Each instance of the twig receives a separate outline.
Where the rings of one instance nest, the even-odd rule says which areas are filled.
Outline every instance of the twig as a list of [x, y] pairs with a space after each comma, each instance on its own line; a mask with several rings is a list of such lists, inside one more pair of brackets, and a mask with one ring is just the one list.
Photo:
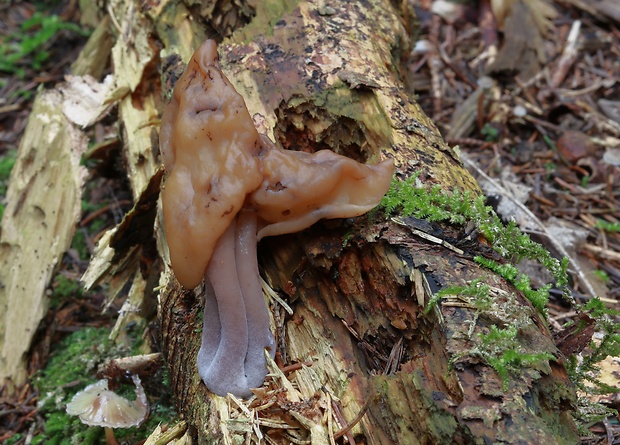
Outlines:
[[614, 435], [613, 429], [608, 419], [606, 418], [602, 420], [605, 428], [608, 442], [608, 444], [613, 444], [614, 442]]
[[313, 361], [304, 361], [306, 362], [302, 362], [296, 363], [282, 367], [281, 370], [283, 373], [287, 373], [301, 369], [304, 366], [309, 367], [313, 365]]
[[429, 54], [429, 65], [431, 76], [431, 80], [433, 103], [433, 112], [435, 116], [441, 112], [442, 108], [442, 100], [441, 87], [440, 70], [443, 65], [438, 54], [439, 46], [439, 32], [441, 20], [436, 14], [432, 19], [432, 23], [431, 32], [429, 37], [433, 45], [433, 49]]
[[345, 427], [340, 430], [334, 434], [334, 438], [337, 439], [341, 437], [350, 431], [362, 418], [365, 414], [368, 409], [369, 405], [369, 401], [367, 401], [363, 406], [360, 411], [352, 421]]
[[577, 42], [580, 34], [581, 22], [580, 20], [576, 20], [572, 25], [567, 40], [566, 45], [560, 58], [555, 72], [553, 74], [551, 80], [551, 87], [555, 89], [563, 82], [569, 70], [578, 56], [577, 46]]
[[82, 219], [80, 223], [80, 227], [83, 227], [87, 225], [95, 219], [107, 212], [115, 209], [122, 206], [127, 205], [132, 205], [131, 201], [127, 200], [121, 200], [109, 204], [102, 207], [90, 213]]
[[264, 292], [271, 298], [280, 304], [289, 315], [293, 315], [293, 310], [271, 287], [261, 276], [261, 285]]
[[384, 375], [389, 375], [393, 374], [398, 370], [404, 349], [403, 344], [403, 337], [400, 337], [398, 341], [393, 345], [384, 370]]
[[620, 261], [620, 253], [607, 249], [602, 248], [591, 244], [583, 244], [583, 248], [604, 258]]
[[[346, 426], [347, 424], [346, 420], [342, 412], [338, 403], [330, 396], [332, 410], [340, 425]], [[350, 431], [345, 433], [347, 441], [352, 445], [357, 445]]]

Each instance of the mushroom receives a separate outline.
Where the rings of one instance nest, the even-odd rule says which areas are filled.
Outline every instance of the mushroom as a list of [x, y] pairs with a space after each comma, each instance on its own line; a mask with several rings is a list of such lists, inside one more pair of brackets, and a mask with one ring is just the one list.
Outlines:
[[347, 218], [361, 215], [376, 207], [389, 188], [394, 170], [392, 159], [376, 165], [366, 165], [327, 150], [322, 150], [312, 154], [281, 149], [265, 136], [260, 137], [266, 151], [262, 161], [264, 178], [260, 187], [250, 195], [245, 207], [254, 208], [263, 223], [258, 233], [259, 240], [266, 236], [271, 236], [297, 232], [309, 227], [320, 219]]
[[258, 156], [261, 150], [261, 142], [242, 98], [219, 69], [215, 41], [209, 40], [195, 52], [186, 69], [174, 88], [173, 97], [163, 113], [160, 131], [160, 147], [164, 164], [168, 175], [162, 197], [165, 230], [172, 266], [178, 280], [186, 288], [195, 288], [201, 281], [216, 243], [230, 225], [243, 205], [246, 195], [256, 189], [262, 182], [261, 166]]
[[394, 169], [392, 159], [373, 165], [365, 165], [327, 150], [312, 154], [283, 150], [265, 136], [258, 134], [243, 99], [220, 70], [215, 41], [207, 40], [195, 53], [174, 89], [173, 97], [163, 114], [160, 132], [160, 147], [164, 164], [168, 175], [162, 195], [165, 233], [170, 252], [171, 267], [180, 284], [187, 288], [197, 287], [205, 275], [205, 300], [202, 341], [197, 360], [198, 372], [209, 390], [219, 395], [230, 393], [240, 397], [251, 396], [250, 388], [261, 386], [267, 373], [264, 349], [274, 356], [274, 339], [269, 327], [268, 309], [262, 297], [256, 253], [257, 241], [263, 237], [301, 231], [323, 218], [347, 218], [361, 215], [377, 205], [389, 187]]
[[117, 444], [112, 428], [127, 428], [142, 425], [149, 412], [149, 407], [145, 392], [137, 375], [133, 375], [132, 379], [136, 387], [136, 399], [132, 401], [120, 396], [108, 388], [108, 381], [104, 379], [88, 386], [83, 390], [77, 393], [66, 407], [66, 412], [71, 415], [77, 415], [84, 424], [91, 426], [99, 426], [104, 427], [106, 438], [109, 444]]

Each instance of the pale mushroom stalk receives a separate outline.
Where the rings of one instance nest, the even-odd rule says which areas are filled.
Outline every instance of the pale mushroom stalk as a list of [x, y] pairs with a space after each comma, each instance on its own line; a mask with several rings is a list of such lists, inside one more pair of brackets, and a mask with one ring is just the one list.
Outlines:
[[261, 386], [266, 374], [265, 360], [262, 354], [266, 347], [272, 355], [275, 353], [273, 336], [270, 331], [267, 308], [263, 300], [259, 278], [256, 251], [256, 213], [242, 210], [217, 243], [206, 273], [208, 285], [205, 302], [202, 342], [197, 361], [200, 375], [204, 382], [209, 382], [209, 389], [217, 394], [224, 394], [228, 392], [245, 397], [251, 395], [249, 388]]
[[160, 134], [160, 146], [168, 177], [162, 195], [165, 231], [170, 253], [171, 265], [178, 280], [186, 288], [196, 288], [204, 274], [207, 278], [202, 342], [197, 361], [198, 371], [207, 388], [220, 396], [229, 392], [242, 397], [251, 395], [250, 388], [261, 386], [267, 372], [264, 350], [275, 353], [274, 340], [269, 327], [269, 314], [262, 295], [256, 252], [257, 240], [263, 237], [301, 231], [323, 218], [347, 218], [361, 215], [377, 205], [389, 187], [394, 169], [391, 159], [375, 165], [366, 165], [326, 150], [311, 154], [287, 151], [278, 147], [265, 136], [259, 136], [243, 100], [219, 68], [215, 43], [207, 40], [195, 53], [175, 88], [172, 100], [164, 112]]
[[265, 378], [267, 370], [263, 351], [267, 349], [273, 358], [275, 354], [275, 344], [274, 337], [270, 329], [268, 308], [263, 297], [259, 274], [257, 252], [257, 214], [253, 211], [242, 210], [237, 217], [235, 254], [238, 278], [240, 282], [247, 319], [248, 327], [248, 350], [245, 361], [245, 366], [248, 388], [261, 386]]
[[104, 431], [106, 439], [106, 441], [108, 445], [119, 445], [119, 444], [115, 436], [113, 429], [109, 427], [104, 427]]

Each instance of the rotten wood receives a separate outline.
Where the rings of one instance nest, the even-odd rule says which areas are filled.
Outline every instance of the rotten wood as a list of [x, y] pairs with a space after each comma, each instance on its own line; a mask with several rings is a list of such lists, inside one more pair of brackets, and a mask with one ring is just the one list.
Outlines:
[[7, 385], [9, 392], [25, 382], [27, 376], [26, 355], [39, 325], [49, 306], [49, 297], [46, 292], [63, 255], [71, 244], [77, 223], [81, 215], [82, 186], [86, 176], [86, 170], [80, 164], [81, 156], [88, 146], [84, 133], [62, 112], [65, 104], [59, 88], [42, 92], [35, 101], [27, 128], [21, 141], [15, 166], [12, 172], [7, 195], [8, 203], [4, 213], [0, 243], [0, 385]]
[[[178, 408], [192, 428], [199, 443], [257, 442], [261, 435], [273, 443], [335, 443], [338, 436], [369, 444], [509, 442], [513, 443], [574, 443], [578, 438], [571, 416], [575, 395], [562, 364], [562, 357], [542, 320], [525, 298], [508, 284], [472, 261], [483, 245], [459, 249], [418, 236], [408, 221], [389, 221], [380, 213], [345, 221], [323, 222], [300, 234], [265, 239], [259, 247], [262, 276], [271, 288], [294, 310], [292, 316], [269, 298], [278, 347], [277, 364], [270, 362], [270, 376], [251, 403], [210, 395], [195, 370], [202, 325], [202, 293], [181, 289], [167, 268], [167, 252], [154, 206], [158, 176], [156, 120], [162, 104], [192, 51], [207, 37], [213, 37], [213, 24], [220, 24], [225, 37], [219, 49], [223, 68], [245, 100], [258, 128], [286, 148], [311, 151], [327, 148], [365, 162], [394, 157], [401, 179], [419, 171], [423, 183], [479, 193], [476, 183], [404, 86], [407, 75], [402, 63], [412, 47], [413, 10], [404, 2], [397, 8], [389, 0], [372, 0], [360, 2], [267, 1], [233, 10], [188, 7], [177, 0], [163, 1], [147, 6], [134, 0], [114, 0], [108, 9], [115, 31], [113, 84], [106, 102], [118, 104], [124, 155], [136, 205], [123, 223], [101, 241], [86, 278], [90, 285], [113, 277], [115, 290], [132, 281], [133, 307], [153, 294], [159, 277], [159, 312], [162, 334], [162, 346]], [[526, 368], [504, 383], [490, 366], [470, 351], [479, 346], [479, 335], [494, 325], [507, 326], [520, 325], [519, 342], [523, 352], [551, 352], [559, 361]], [[488, 309], [480, 309], [461, 295], [448, 298], [427, 315], [425, 307], [438, 288], [462, 284], [481, 277], [493, 290], [495, 298]], [[457, 240], [465, 235], [457, 228], [442, 226], [444, 239]], [[159, 258], [152, 257], [155, 236], [165, 271], [159, 276]], [[135, 220], [145, 225], [149, 236], [135, 237]], [[120, 332], [129, 319], [120, 320], [117, 327]], [[161, 81], [154, 75], [156, 67], [161, 68]]]
[[[503, 281], [474, 264], [471, 250], [462, 254], [416, 237], [410, 227], [393, 223], [376, 214], [370, 219], [318, 224], [302, 234], [263, 240], [260, 247], [260, 262], [266, 282], [293, 308], [293, 316], [284, 316], [279, 304], [270, 301], [278, 339], [280, 364], [285, 367], [310, 361], [312, 366], [294, 366], [284, 380], [275, 370], [249, 408], [259, 418], [257, 422], [235, 403], [210, 395], [196, 374], [195, 359], [200, 342], [201, 293], [181, 289], [167, 271], [161, 296], [163, 348], [171, 371], [171, 381], [182, 411], [196, 428], [200, 443], [251, 440], [257, 429], [275, 443], [287, 443], [290, 434], [313, 443], [329, 443], [337, 433], [338, 416], [356, 423], [339, 427], [363, 443], [472, 443], [480, 440], [534, 443], [571, 443], [578, 439], [570, 414], [574, 394], [557, 350], [543, 321], [523, 297]], [[219, 46], [223, 69], [244, 97], [258, 128], [287, 148], [301, 150], [331, 149], [363, 161], [393, 157], [403, 178], [420, 169], [423, 182], [442, 184], [446, 189], [477, 190], [477, 186], [405, 89], [398, 74], [402, 57], [411, 47], [410, 35], [399, 14], [388, 1], [350, 3], [299, 2], [274, 9], [258, 7], [252, 23], [240, 28]], [[520, 375], [510, 377], [507, 388], [488, 365], [468, 354], [491, 325], [507, 326], [517, 321], [521, 327], [519, 339], [524, 352], [549, 351], [561, 361], [524, 369]], [[470, 302], [455, 304], [448, 300], [429, 315], [423, 308], [436, 289], [482, 277], [497, 293], [493, 307], [481, 312]], [[340, 416], [331, 415], [330, 399], [338, 399]], [[192, 52], [165, 48], [164, 54]]]

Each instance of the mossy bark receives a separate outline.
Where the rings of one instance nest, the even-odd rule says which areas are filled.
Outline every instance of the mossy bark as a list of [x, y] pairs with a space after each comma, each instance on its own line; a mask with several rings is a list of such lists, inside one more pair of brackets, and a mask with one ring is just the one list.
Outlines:
[[[314, 443], [334, 443], [341, 434], [358, 443], [379, 444], [454, 443], [574, 443], [578, 439], [570, 414], [575, 395], [544, 322], [524, 297], [502, 279], [474, 264], [473, 253], [484, 247], [475, 238], [460, 251], [418, 237], [413, 221], [391, 221], [378, 211], [353, 220], [323, 222], [299, 234], [262, 240], [258, 252], [263, 278], [293, 311], [269, 298], [278, 348], [277, 360], [285, 373], [274, 367], [254, 406], [213, 396], [200, 381], [195, 364], [201, 333], [201, 293], [181, 289], [167, 269], [161, 279], [160, 312], [163, 346], [179, 408], [201, 443], [236, 443], [266, 434], [273, 443], [289, 443], [292, 437]], [[136, 3], [117, 1], [113, 6], [121, 26], [129, 26], [127, 52], [131, 53], [145, 35], [150, 40], [137, 46], [153, 56], [127, 63], [129, 80], [117, 79], [116, 94], [125, 101], [124, 106], [149, 110], [158, 104], [157, 100], [143, 101], [160, 86], [150, 74], [154, 66], [161, 67], [161, 97], [166, 97], [193, 50], [218, 27], [224, 38], [218, 49], [223, 69], [244, 98], [257, 127], [287, 149], [314, 151], [325, 147], [367, 163], [392, 156], [402, 179], [417, 171], [425, 184], [439, 184], [446, 190], [479, 191], [475, 182], [403, 85], [408, 74], [403, 62], [411, 48], [415, 19], [406, 2], [396, 4], [387, 0], [343, 2], [283, 1], [243, 2], [239, 9], [222, 9], [220, 2], [162, 1], [147, 10]], [[550, 352], [559, 362], [532, 364], [502, 380], [480, 356], [471, 353], [492, 325], [507, 326], [519, 323], [519, 341], [522, 352]], [[424, 312], [430, 297], [441, 287], [463, 284], [482, 277], [497, 297], [484, 309], [462, 296], [447, 299], [428, 314]], [[466, 237], [463, 229], [443, 226], [442, 238], [455, 242]], [[146, 134], [138, 160], [150, 167], [154, 160]], [[155, 232], [165, 264], [167, 255], [158, 224]], [[120, 245], [119, 236], [107, 239], [113, 249]], [[121, 107], [121, 119], [133, 115]], [[131, 159], [133, 147], [127, 144], [127, 158]], [[93, 268], [91, 282], [101, 277]], [[135, 124], [134, 131], [151, 127]], [[162, 45], [158, 61], [155, 48]]]

